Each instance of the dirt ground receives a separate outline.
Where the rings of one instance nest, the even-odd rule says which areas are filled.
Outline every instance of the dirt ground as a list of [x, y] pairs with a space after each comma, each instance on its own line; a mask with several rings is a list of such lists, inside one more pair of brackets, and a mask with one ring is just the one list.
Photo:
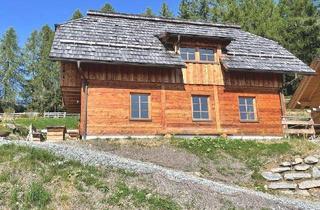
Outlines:
[[207, 158], [201, 158], [191, 153], [179, 148], [170, 145], [169, 141], [161, 140], [133, 140], [135, 141], [125, 140], [110, 141], [102, 140], [93, 140], [86, 142], [79, 142], [86, 147], [91, 147], [95, 149], [105, 151], [124, 157], [137, 160], [154, 163], [161, 166], [187, 172], [207, 179], [245, 186], [251, 185], [251, 177], [252, 171], [249, 170], [244, 163], [226, 154], [218, 160], [211, 160]]

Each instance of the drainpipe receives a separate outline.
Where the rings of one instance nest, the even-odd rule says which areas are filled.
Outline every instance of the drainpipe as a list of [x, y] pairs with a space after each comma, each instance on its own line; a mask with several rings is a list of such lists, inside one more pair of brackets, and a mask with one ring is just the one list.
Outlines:
[[80, 74], [81, 74], [81, 78], [83, 79], [82, 83], [82, 87], [85, 93], [84, 106], [85, 106], [84, 109], [84, 131], [83, 140], [86, 141], [87, 139], [87, 120], [88, 104], [88, 82], [82, 70], [81, 66], [81, 62], [79, 61], [77, 61], [77, 68]]

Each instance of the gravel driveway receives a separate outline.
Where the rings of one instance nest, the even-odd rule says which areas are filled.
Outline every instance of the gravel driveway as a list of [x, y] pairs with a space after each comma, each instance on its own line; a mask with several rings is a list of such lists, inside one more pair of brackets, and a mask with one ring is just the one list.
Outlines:
[[[225, 200], [227, 204], [230, 202], [234, 206], [238, 208], [261, 209], [261, 208], [278, 209], [320, 209], [320, 203], [316, 203], [274, 196], [266, 193], [258, 192], [243, 188], [209, 180], [192, 175], [185, 172], [175, 170], [167, 168], [150, 163], [133, 160], [125, 158], [106, 152], [97, 151], [89, 148], [85, 148], [75, 145], [68, 145], [64, 144], [43, 142], [44, 143], [39, 143], [20, 141], [11, 141], [1, 140], [0, 145], [14, 143], [20, 145], [25, 145], [48, 150], [67, 159], [78, 160], [84, 164], [100, 166], [105, 166], [123, 169], [141, 174], [147, 174], [152, 176], [157, 185], [162, 185], [161, 187], [155, 186], [161, 191], [174, 196], [179, 196], [180, 191], [187, 191], [182, 193], [186, 196], [185, 200], [192, 199], [197, 197], [190, 208], [214, 209], [221, 208], [221, 205], [216, 205], [217, 200]], [[202, 203], [201, 205], [196, 202], [200, 200]]]

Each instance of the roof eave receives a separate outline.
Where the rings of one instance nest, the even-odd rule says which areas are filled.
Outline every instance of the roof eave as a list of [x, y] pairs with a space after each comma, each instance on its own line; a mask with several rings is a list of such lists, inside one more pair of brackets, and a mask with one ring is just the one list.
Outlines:
[[308, 72], [304, 71], [294, 71], [278, 70], [273, 70], [257, 69], [240, 68], [231, 68], [224, 66], [227, 71], [239, 71], [246, 72], [269, 73], [275, 73], [282, 74], [291, 73], [295, 73], [303, 75], [315, 75], [316, 73], [315, 71], [311, 72], [313, 71]]
[[178, 65], [180, 64], [159, 64], [153, 63], [155, 64], [149, 63], [144, 63], [130, 62], [112, 61], [104, 61], [98, 60], [84, 59], [66, 58], [57, 57], [53, 56], [49, 56], [50, 59], [54, 61], [58, 61], [73, 62], [78, 62], [78, 61], [86, 63], [97, 63], [101, 64], [120, 65], [125, 65], [144, 66], [154, 67], [179, 68], [183, 68], [187, 66], [184, 64]]

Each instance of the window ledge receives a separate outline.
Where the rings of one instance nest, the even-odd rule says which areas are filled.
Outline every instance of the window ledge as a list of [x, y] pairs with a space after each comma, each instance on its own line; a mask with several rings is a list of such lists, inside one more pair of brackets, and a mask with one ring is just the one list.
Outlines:
[[259, 120], [240, 120], [240, 123], [259, 123]]
[[208, 64], [219, 65], [220, 63], [219, 62], [211, 61], [202, 61], [188, 60], [184, 60], [185, 63], [189, 63], [202, 64]]
[[208, 120], [204, 119], [202, 120], [200, 119], [193, 119], [193, 122], [206, 122], [211, 123], [214, 122], [210, 119], [206, 119]]
[[150, 122], [153, 120], [150, 118], [142, 119], [130, 118], [130, 121], [143, 122]]

